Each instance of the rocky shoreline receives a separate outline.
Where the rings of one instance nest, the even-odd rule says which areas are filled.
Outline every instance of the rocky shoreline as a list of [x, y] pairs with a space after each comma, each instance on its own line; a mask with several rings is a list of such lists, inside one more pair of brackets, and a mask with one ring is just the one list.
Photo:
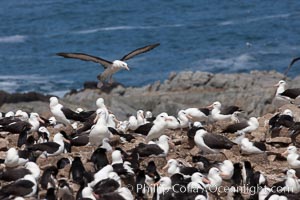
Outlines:
[[[267, 113], [276, 111], [272, 101], [276, 90], [272, 86], [280, 80], [284, 78], [284, 75], [274, 71], [253, 71], [249, 73], [229, 74], [214, 74], [200, 71], [194, 72], [188, 71], [179, 73], [171, 73], [168, 79], [162, 82], [158, 82], [141, 87], [125, 87], [119, 84], [115, 84], [111, 87], [107, 87], [101, 90], [96, 88], [94, 82], [87, 82], [84, 89], [79, 91], [73, 90], [64, 96], [60, 101], [65, 105], [74, 109], [79, 106], [87, 110], [96, 109], [95, 100], [100, 97], [104, 98], [107, 106], [110, 107], [112, 112], [124, 119], [129, 115], [133, 114], [139, 109], [152, 110], [154, 114], [164, 111], [170, 114], [175, 115], [180, 109], [184, 109], [188, 107], [203, 107], [209, 105], [215, 101], [219, 101], [226, 105], [234, 104], [243, 108], [248, 116], [260, 116]], [[32, 92], [25, 94], [10, 94], [3, 92], [0, 95], [0, 111], [5, 112], [19, 108], [30, 112], [34, 110], [47, 116], [49, 112], [48, 108], [49, 96]], [[289, 87], [300, 85], [300, 75], [292, 80], [288, 80]]]

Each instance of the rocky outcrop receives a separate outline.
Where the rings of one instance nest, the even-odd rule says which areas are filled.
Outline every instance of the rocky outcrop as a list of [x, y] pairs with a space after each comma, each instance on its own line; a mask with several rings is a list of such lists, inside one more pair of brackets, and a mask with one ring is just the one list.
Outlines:
[[[272, 102], [276, 89], [272, 86], [284, 77], [283, 75], [274, 71], [252, 71], [251, 73], [229, 74], [213, 74], [199, 71], [195, 72], [187, 71], [189, 72], [171, 73], [168, 79], [161, 83], [160, 81], [141, 87], [130, 87], [126, 88], [118, 84], [105, 88], [104, 91], [94, 87], [94, 83], [82, 90], [78, 92], [73, 91], [61, 99], [62, 103], [72, 108], [81, 107], [88, 110], [96, 109], [95, 100], [100, 97], [104, 98], [106, 104], [115, 114], [121, 118], [125, 118], [129, 114], [135, 114], [136, 110], [140, 109], [147, 110], [151, 110], [156, 114], [164, 111], [170, 114], [175, 115], [180, 109], [184, 109], [188, 107], [204, 107], [216, 101], [220, 101], [223, 105], [239, 105], [250, 116], [260, 116], [263, 114], [274, 111], [275, 107]], [[293, 81], [287, 80], [289, 87], [300, 85], [300, 77], [296, 77]], [[0, 109], [5, 111], [12, 107], [7, 104]]]
[[[209, 105], [215, 101], [219, 101], [225, 105], [229, 105], [234, 104], [240, 106], [251, 116], [260, 116], [265, 113], [275, 111], [275, 106], [271, 104], [275, 93], [273, 85], [283, 78], [283, 75], [273, 71], [268, 72], [254, 71], [250, 73], [232, 74], [214, 74], [203, 72], [182, 72], [178, 74], [173, 73], [169, 75], [169, 79], [164, 81], [163, 83], [157, 82], [138, 88], [133, 87], [125, 88], [120, 85], [116, 87], [108, 94], [96, 89], [86, 89], [76, 94], [67, 95], [62, 99], [67, 102], [75, 103], [87, 109], [96, 109], [95, 100], [99, 97], [104, 98], [106, 103], [116, 115], [125, 117], [128, 114], [134, 114], [138, 109], [151, 110], [156, 114], [163, 111], [175, 115], [180, 109], [184, 109], [188, 107], [203, 107]], [[299, 77], [294, 84], [300, 84]]]
[[0, 91], [0, 106], [6, 103], [13, 103], [24, 102], [41, 101], [49, 101], [50, 96], [41, 94], [36, 92], [20, 93], [16, 93], [10, 94], [4, 91]]

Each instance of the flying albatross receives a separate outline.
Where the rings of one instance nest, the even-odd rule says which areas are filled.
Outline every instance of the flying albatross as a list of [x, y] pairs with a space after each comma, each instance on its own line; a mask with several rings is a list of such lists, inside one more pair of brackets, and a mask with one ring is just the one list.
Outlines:
[[119, 60], [109, 61], [102, 58], [82, 53], [57, 53], [58, 56], [61, 56], [65, 58], [71, 58], [78, 59], [86, 61], [90, 61], [98, 63], [102, 65], [105, 69], [103, 73], [98, 75], [97, 77], [100, 81], [97, 87], [100, 88], [102, 87], [104, 81], [109, 77], [110, 79], [110, 83], [112, 83], [112, 75], [122, 69], [130, 70], [129, 69], [128, 65], [124, 62], [132, 58], [137, 55], [144, 53], [151, 50], [160, 45], [159, 43], [156, 44], [154, 44], [142, 47], [134, 50], [124, 56]]

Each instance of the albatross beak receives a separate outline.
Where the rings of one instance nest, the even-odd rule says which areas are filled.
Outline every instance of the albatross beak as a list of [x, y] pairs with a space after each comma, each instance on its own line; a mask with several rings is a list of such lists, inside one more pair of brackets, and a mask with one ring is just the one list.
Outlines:
[[280, 155], [284, 156], [288, 155], [288, 151], [287, 150]]
[[213, 108], [213, 104], [210, 105], [206, 107], [209, 109], [212, 109]]
[[169, 166], [168, 162], [162, 169], [164, 170], [168, 168]]
[[39, 117], [38, 116], [38, 120], [42, 123], [45, 123], [45, 121]]
[[63, 141], [70, 144], [70, 140], [63, 138]]
[[121, 122], [115, 118], [114, 121], [117, 125], [118, 124]]
[[186, 117], [191, 120], [194, 118], [189, 114], [186, 114]]
[[225, 173], [221, 172], [220, 175], [222, 178], [227, 176]]
[[274, 87], [278, 87], [279, 85], [279, 83], [278, 83], [274, 85], [272, 86]]
[[210, 184], [211, 183], [210, 180], [204, 177], [202, 179], [203, 183]]
[[159, 186], [160, 186], [160, 182], [159, 181], [153, 184], [151, 184], [152, 187]]
[[98, 121], [99, 117], [99, 115], [97, 114], [93, 122], [96, 123]]
[[127, 66], [124, 68], [129, 71], [130, 71], [129, 67]]
[[167, 118], [166, 116], [165, 121], [172, 121], [172, 119], [171, 118]]

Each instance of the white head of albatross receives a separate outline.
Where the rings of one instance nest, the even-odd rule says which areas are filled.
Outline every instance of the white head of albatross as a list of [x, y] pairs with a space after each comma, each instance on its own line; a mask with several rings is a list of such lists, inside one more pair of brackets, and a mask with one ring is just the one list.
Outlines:
[[111, 127], [115, 129], [118, 125], [120, 123], [119, 120], [117, 120], [116, 116], [113, 114], [109, 114], [108, 119], [108, 123], [107, 123], [109, 128], [110, 127]]
[[40, 173], [41, 172], [39, 166], [34, 162], [28, 162], [25, 164], [25, 168], [29, 170], [34, 178], [37, 180], [39, 179]]
[[295, 168], [300, 168], [300, 160], [299, 155], [297, 151], [297, 148], [294, 146], [290, 146], [286, 148], [288, 149], [283, 153], [282, 152], [283, 157], [285, 155], [287, 155], [287, 161], [290, 167]]
[[168, 160], [167, 164], [163, 167], [163, 169], [167, 169], [168, 167], [167, 173], [168, 171], [168, 174], [172, 175], [176, 173], [180, 173], [180, 168], [179, 168], [177, 160], [173, 159], [169, 159], [171, 160]]
[[159, 114], [156, 118], [153, 123], [153, 125], [151, 129], [147, 135], [146, 138], [146, 142], [148, 142], [153, 139], [160, 137], [164, 132], [164, 131], [167, 127], [167, 122], [172, 120], [173, 119], [169, 118], [168, 114], [164, 112], [164, 113]]
[[205, 184], [209, 184], [210, 182], [203, 174], [199, 172], [194, 172], [196, 173], [193, 173], [191, 177], [191, 181], [187, 186], [187, 188], [191, 191], [195, 189], [199, 189], [199, 185], [200, 183], [201, 187], [205, 188]]
[[215, 102], [206, 108], [212, 109], [211, 108], [213, 109], [211, 111], [212, 119], [217, 121], [222, 120], [230, 119], [232, 115], [230, 114], [231, 115], [227, 115], [221, 114], [221, 106], [222, 106], [220, 102], [218, 101]]
[[97, 146], [101, 145], [104, 138], [108, 138], [110, 137], [110, 133], [107, 126], [107, 116], [105, 110], [100, 108], [101, 109], [97, 109], [96, 114], [96, 116], [94, 120], [94, 123], [96, 123], [92, 128], [89, 134], [89, 142], [91, 145], [95, 145]]
[[23, 121], [27, 121], [29, 118], [29, 117], [27, 113], [22, 111], [23, 110], [18, 110], [17, 112], [16, 110], [15, 117], [17, 117]]
[[201, 195], [197, 195], [195, 198], [195, 200], [207, 200], [207, 198], [205, 196]]
[[129, 71], [130, 70], [126, 62], [118, 60], [114, 60], [112, 66], [113, 68], [117, 69], [121, 70], [119, 69], [124, 69]]
[[88, 186], [84, 188], [81, 193], [82, 194], [82, 198], [91, 199], [92, 200], [96, 200], [95, 196], [93, 194], [93, 189], [90, 187]]
[[104, 99], [102, 98], [98, 98], [96, 101], [96, 105], [99, 110], [100, 108], [103, 109], [103, 110], [106, 114], [106, 121], [108, 121], [109, 113], [107, 108], [104, 103]]
[[123, 163], [122, 155], [120, 151], [118, 150], [116, 150], [112, 152], [112, 164]]
[[104, 103], [104, 99], [102, 98], [98, 98], [96, 101], [96, 106], [99, 108], [106, 108], [105, 104]]
[[14, 117], [15, 115], [16, 114], [12, 111], [10, 111], [6, 113], [5, 116], [6, 117]]
[[230, 180], [233, 175], [234, 171], [234, 166], [231, 160], [224, 160], [222, 164], [220, 166], [220, 170], [222, 173], [221, 177], [225, 180]]
[[144, 111], [142, 110], [138, 110], [137, 113], [137, 125], [139, 126], [144, 124], [145, 122]]
[[292, 117], [293, 117], [293, 112], [289, 109], [285, 109], [282, 113], [282, 115], [288, 115]]
[[277, 87], [276, 96], [277, 96], [284, 92], [285, 90], [286, 82], [284, 80], [280, 80], [277, 84], [274, 85], [274, 87]]
[[222, 183], [222, 178], [223, 174], [218, 168], [214, 167], [212, 167], [209, 171], [208, 175], [207, 177], [210, 182], [211, 183], [207, 185], [206, 188], [208, 188], [212, 191], [216, 190]]
[[50, 97], [49, 102], [50, 100], [50, 107], [53, 107], [59, 104], [58, 98], [56, 97]]
[[40, 121], [42, 123], [44, 123], [44, 120], [41, 119], [38, 113], [31, 113], [30, 115], [30, 119], [29, 117], [28, 121], [32, 126], [31, 130], [29, 131], [32, 132], [37, 131], [40, 125]]
[[187, 114], [184, 110], [180, 110], [178, 113], [178, 119], [180, 122], [180, 128], [187, 128], [189, 125], [189, 114]]
[[163, 177], [159, 180], [158, 185], [159, 185], [158, 190], [158, 194], [162, 194], [165, 190], [170, 190], [172, 185], [171, 179], [168, 177]]
[[170, 137], [166, 136], [167, 135], [163, 135], [161, 136], [160, 136], [158, 141], [155, 143], [165, 152], [162, 154], [166, 155], [168, 154], [170, 146], [169, 147], [169, 143], [174, 146], [173, 142], [171, 141]]
[[13, 147], [11, 148], [7, 151], [4, 163], [6, 167], [14, 167], [19, 166], [20, 162], [19, 164], [19, 158], [18, 151], [14, 148]]
[[150, 111], [146, 111], [145, 116], [146, 120], [148, 118], [152, 118], [153, 116], [152, 112]]

